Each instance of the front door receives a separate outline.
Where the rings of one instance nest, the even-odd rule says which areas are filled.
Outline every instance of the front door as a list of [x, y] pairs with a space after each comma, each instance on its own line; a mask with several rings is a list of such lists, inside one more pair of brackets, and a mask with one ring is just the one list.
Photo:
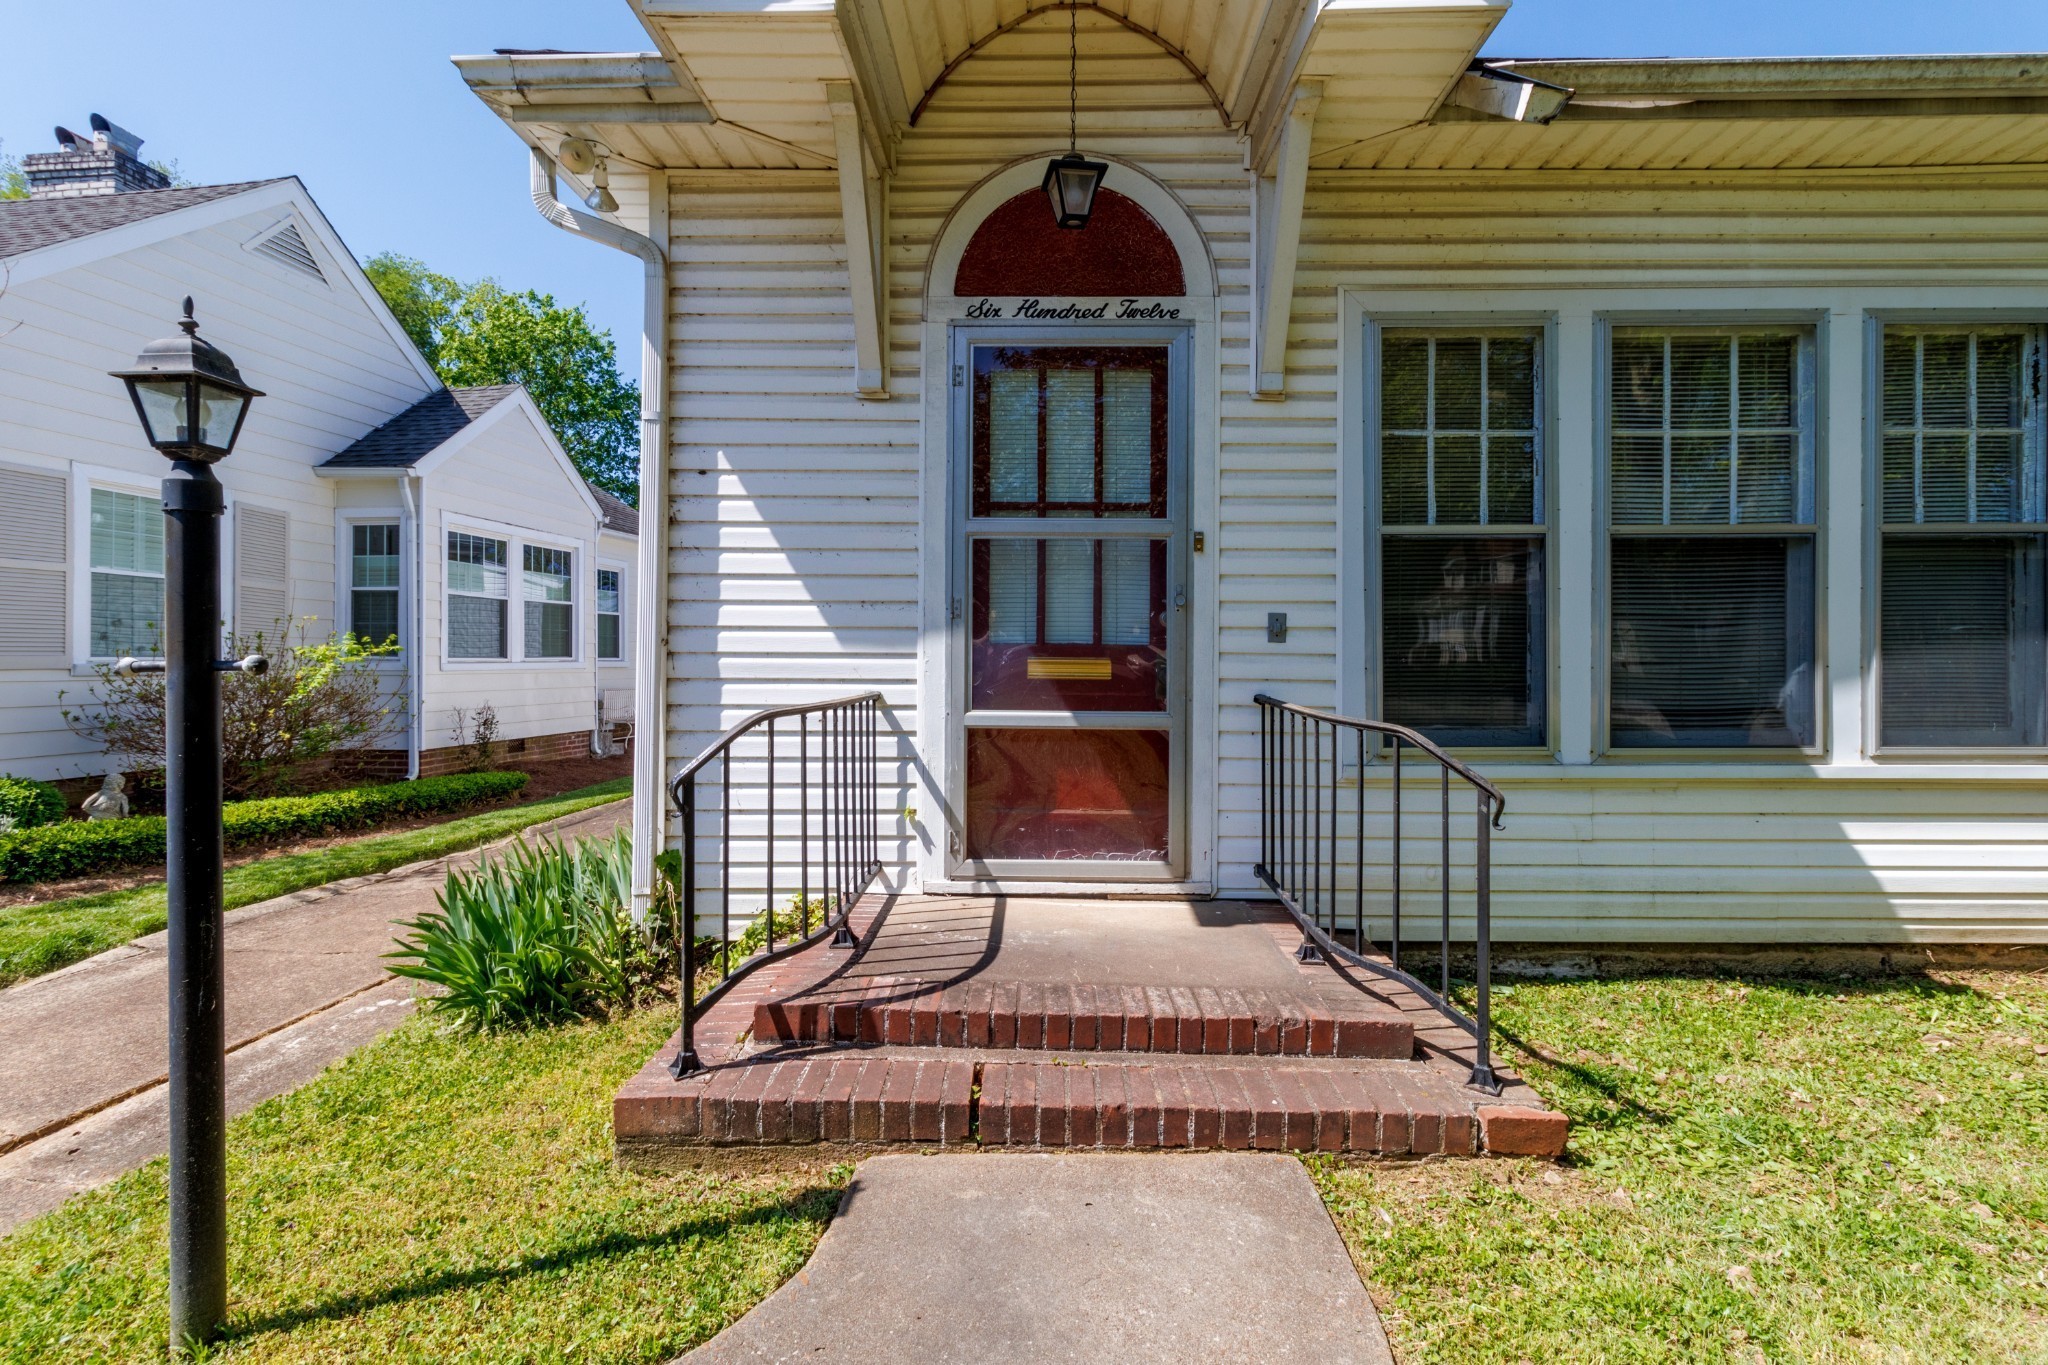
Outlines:
[[965, 392], [959, 395], [953, 589], [962, 667], [952, 786], [962, 815], [952, 858], [954, 875], [977, 879], [1120, 882], [1175, 880], [1184, 874], [1183, 650], [1185, 607], [1181, 553], [1183, 433], [1180, 342], [1173, 335], [1084, 345], [988, 337], [964, 329], [958, 349]]

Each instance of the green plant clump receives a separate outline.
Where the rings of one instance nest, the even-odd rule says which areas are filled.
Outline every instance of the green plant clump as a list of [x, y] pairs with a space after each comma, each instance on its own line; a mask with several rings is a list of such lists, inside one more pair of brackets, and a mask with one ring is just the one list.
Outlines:
[[444, 993], [427, 999], [428, 1009], [452, 1013], [467, 1031], [485, 1033], [550, 1024], [581, 1016], [602, 1015], [631, 1004], [639, 981], [657, 972], [664, 958], [660, 945], [630, 924], [631, 842], [626, 830], [604, 840], [516, 842], [507, 856], [466, 872], [452, 872], [437, 898], [438, 910], [401, 924], [412, 931], [391, 954], [393, 973], [440, 986]]
[[[231, 849], [281, 838], [367, 828], [395, 819], [462, 809], [515, 795], [529, 780], [522, 772], [453, 775], [297, 797], [282, 797], [227, 804], [223, 817], [224, 845]], [[136, 817], [122, 820], [65, 823], [0, 834], [0, 883], [38, 882], [100, 873], [126, 864], [161, 863], [165, 857], [166, 823], [163, 817]]]
[[11, 819], [16, 830], [50, 825], [63, 820], [67, 811], [67, 804], [60, 791], [51, 783], [0, 775], [0, 819]]

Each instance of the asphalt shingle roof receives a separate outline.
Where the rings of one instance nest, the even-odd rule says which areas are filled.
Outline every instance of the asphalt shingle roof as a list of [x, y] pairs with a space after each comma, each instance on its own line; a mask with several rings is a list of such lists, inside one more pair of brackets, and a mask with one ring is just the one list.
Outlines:
[[517, 384], [442, 389], [426, 397], [322, 463], [322, 468], [408, 468], [520, 389]]
[[0, 258], [9, 257], [276, 183], [281, 178], [216, 185], [104, 194], [58, 199], [0, 200]]
[[639, 514], [636, 508], [593, 484], [589, 487], [602, 512], [605, 529], [629, 535], [637, 535], [639, 530]]

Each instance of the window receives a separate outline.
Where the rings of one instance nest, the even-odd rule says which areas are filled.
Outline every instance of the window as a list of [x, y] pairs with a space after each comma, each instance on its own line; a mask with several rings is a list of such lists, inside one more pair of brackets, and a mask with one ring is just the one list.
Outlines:
[[595, 603], [598, 658], [605, 660], [620, 660], [623, 656], [623, 645], [621, 571], [601, 568], [596, 574]]
[[400, 571], [400, 527], [395, 523], [358, 524], [351, 526], [349, 628], [359, 639], [372, 645], [396, 641], [399, 634]]
[[1386, 720], [1416, 728], [1446, 744], [1540, 745], [1545, 742], [1544, 468], [1540, 393], [1542, 334], [1535, 331], [1435, 333], [1392, 329], [1382, 334], [1378, 417], [1382, 708]]
[[449, 657], [457, 659], [502, 659], [508, 656], [508, 601], [507, 542], [461, 532], [448, 532], [447, 579], [448, 608], [447, 649]]
[[2044, 557], [2048, 557], [2048, 511], [2044, 511], [2042, 329], [1887, 328], [1883, 340], [1882, 419], [1882, 518], [1879, 597], [1879, 736], [1881, 746], [2040, 746], [2048, 742], [2044, 656]]
[[93, 487], [90, 498], [90, 651], [94, 657], [152, 656], [160, 652], [164, 601], [164, 519], [159, 498]]
[[1610, 603], [1609, 740], [1616, 747], [1806, 747], [1815, 743], [1815, 553], [1811, 337], [1794, 330], [1696, 329], [1616, 329], [1612, 335], [1609, 427]]
[[568, 659], [574, 656], [572, 555], [571, 551], [527, 544], [523, 548], [524, 656], [529, 659]]

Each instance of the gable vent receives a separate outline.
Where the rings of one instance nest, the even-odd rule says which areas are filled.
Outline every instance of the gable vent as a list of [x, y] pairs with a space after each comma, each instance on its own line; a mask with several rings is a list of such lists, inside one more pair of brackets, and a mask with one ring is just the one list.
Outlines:
[[294, 224], [289, 222], [257, 243], [252, 249], [287, 266], [326, 282], [322, 270]]

